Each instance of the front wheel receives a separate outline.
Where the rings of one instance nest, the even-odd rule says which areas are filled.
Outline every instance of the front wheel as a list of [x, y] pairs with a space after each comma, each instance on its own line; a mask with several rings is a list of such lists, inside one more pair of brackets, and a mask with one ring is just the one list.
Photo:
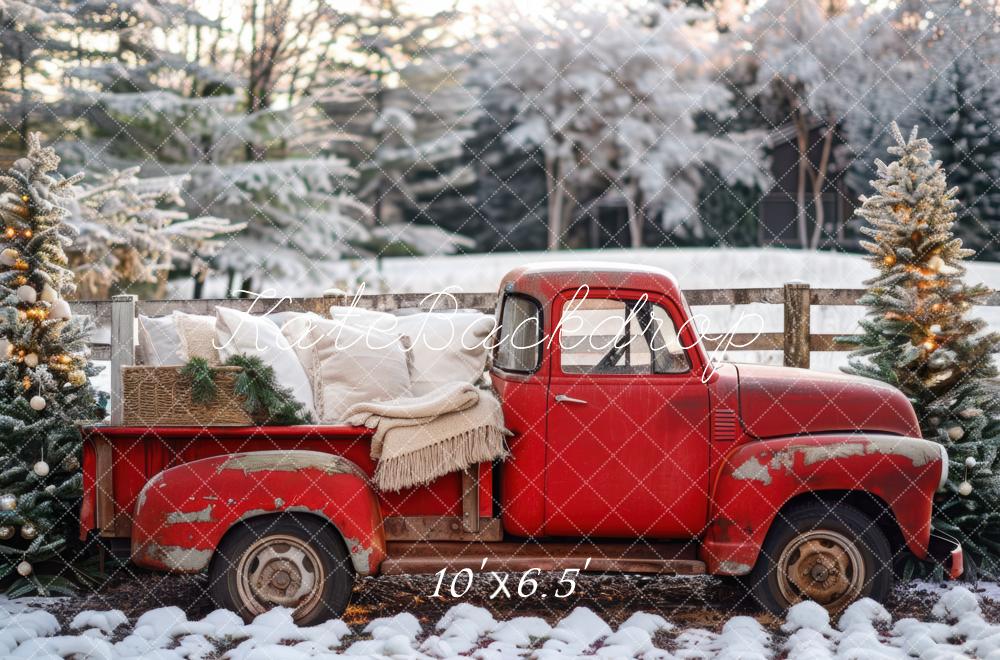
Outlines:
[[778, 515], [768, 533], [755, 566], [748, 578], [751, 593], [763, 607], [775, 614], [782, 614], [793, 604], [807, 600], [815, 601], [833, 613], [839, 612], [856, 599], [868, 596], [880, 602], [889, 594], [892, 578], [892, 557], [890, 545], [884, 534], [872, 520], [855, 508], [844, 505], [829, 505], [818, 502], [799, 506]]
[[209, 571], [210, 595], [217, 605], [236, 612], [248, 621], [275, 606], [292, 607], [294, 620], [300, 625], [311, 625], [340, 615], [348, 605], [354, 581], [353, 568], [342, 540], [333, 528], [311, 517], [284, 514], [253, 519], [243, 523], [229, 532], [220, 544]]

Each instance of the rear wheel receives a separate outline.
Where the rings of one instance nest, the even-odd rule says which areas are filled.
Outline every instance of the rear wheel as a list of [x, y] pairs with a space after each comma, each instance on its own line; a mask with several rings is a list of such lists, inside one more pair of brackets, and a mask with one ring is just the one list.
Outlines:
[[242, 523], [227, 534], [220, 545], [210, 568], [210, 595], [218, 606], [235, 611], [247, 621], [277, 605], [294, 609], [293, 618], [301, 625], [309, 625], [340, 615], [348, 605], [354, 581], [353, 569], [343, 541], [332, 527], [312, 517], [285, 514], [275, 517], [261, 517]]
[[802, 505], [780, 514], [773, 524], [762, 547], [760, 556], [748, 580], [751, 592], [760, 604], [774, 614], [783, 614], [792, 604], [811, 599], [832, 612], [838, 612], [860, 597], [870, 597], [881, 602], [889, 594], [892, 578], [892, 557], [890, 545], [881, 529], [864, 514], [851, 506], [812, 503]]

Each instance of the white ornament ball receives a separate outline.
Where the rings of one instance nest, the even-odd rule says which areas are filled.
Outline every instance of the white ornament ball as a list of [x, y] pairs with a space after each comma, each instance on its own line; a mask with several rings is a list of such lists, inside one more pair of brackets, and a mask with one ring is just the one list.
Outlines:
[[936, 271], [940, 271], [945, 265], [944, 260], [939, 256], [935, 256], [928, 260], [928, 267]]
[[38, 365], [39, 361], [38, 355], [35, 353], [29, 353], [24, 356], [24, 364], [30, 368], [34, 368]]
[[63, 299], [57, 299], [52, 305], [49, 312], [49, 317], [53, 319], [60, 320], [69, 319], [71, 316], [71, 312], [69, 304]]
[[11, 511], [15, 509], [17, 504], [17, 499], [15, 495], [11, 494], [4, 494], [0, 496], [0, 510]]
[[958, 487], [958, 491], [961, 496], [967, 496], [972, 493], [973, 487], [971, 483], [967, 481], [962, 481]]
[[46, 283], [44, 284], [40, 295], [40, 299], [45, 302], [49, 303], [50, 305], [54, 303], [58, 300], [58, 294], [52, 286]]
[[8, 540], [12, 538], [14, 534], [14, 528], [11, 526], [4, 525], [6, 526], [0, 526], [0, 540]]
[[929, 329], [931, 333], [938, 334], [941, 332], [941, 326], [937, 324], [933, 324]]
[[44, 477], [48, 475], [50, 471], [50, 466], [44, 460], [40, 460], [33, 466], [33, 470], [35, 474], [41, 477]]
[[16, 569], [19, 575], [26, 577], [32, 573], [32, 567], [30, 563], [26, 561], [23, 561], [18, 564]]
[[28, 285], [22, 285], [16, 290], [16, 294], [19, 300], [25, 303], [32, 304], [37, 301], [37, 293], [35, 289]]
[[7, 266], [13, 266], [19, 257], [18, 251], [12, 248], [7, 248], [0, 251], [0, 264]]
[[32, 540], [37, 537], [38, 533], [37, 528], [31, 523], [25, 523], [21, 528], [21, 536], [26, 540]]
[[975, 468], [977, 464], [977, 459], [971, 456], [966, 458], [965, 462], [965, 466], [970, 469]]
[[53, 484], [49, 484], [44, 489], [47, 494], [54, 494], [56, 490], [56, 486]]
[[46, 401], [43, 397], [39, 395], [35, 395], [30, 399], [29, 404], [31, 408], [37, 411], [43, 410], [46, 406]]
[[948, 437], [953, 441], [957, 441], [964, 437], [964, 429], [958, 426], [954, 426], [948, 429]]

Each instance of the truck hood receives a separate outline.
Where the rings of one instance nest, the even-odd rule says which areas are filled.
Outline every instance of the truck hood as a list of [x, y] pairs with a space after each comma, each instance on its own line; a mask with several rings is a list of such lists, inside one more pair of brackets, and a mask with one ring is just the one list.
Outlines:
[[921, 437], [918, 421], [910, 401], [897, 389], [875, 380], [840, 374], [817, 372], [803, 369], [738, 364], [740, 414], [746, 433], [759, 439], [818, 433], [863, 431]]

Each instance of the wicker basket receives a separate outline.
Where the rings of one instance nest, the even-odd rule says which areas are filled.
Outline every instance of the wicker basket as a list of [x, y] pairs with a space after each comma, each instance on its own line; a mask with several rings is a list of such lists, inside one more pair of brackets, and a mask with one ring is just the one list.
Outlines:
[[245, 426], [255, 424], [242, 406], [242, 401], [233, 393], [236, 376], [241, 371], [240, 367], [216, 367], [212, 369], [217, 390], [216, 398], [209, 404], [198, 404], [192, 401], [189, 382], [181, 373], [182, 367], [127, 366], [122, 368], [124, 425], [145, 427], [160, 426]]

